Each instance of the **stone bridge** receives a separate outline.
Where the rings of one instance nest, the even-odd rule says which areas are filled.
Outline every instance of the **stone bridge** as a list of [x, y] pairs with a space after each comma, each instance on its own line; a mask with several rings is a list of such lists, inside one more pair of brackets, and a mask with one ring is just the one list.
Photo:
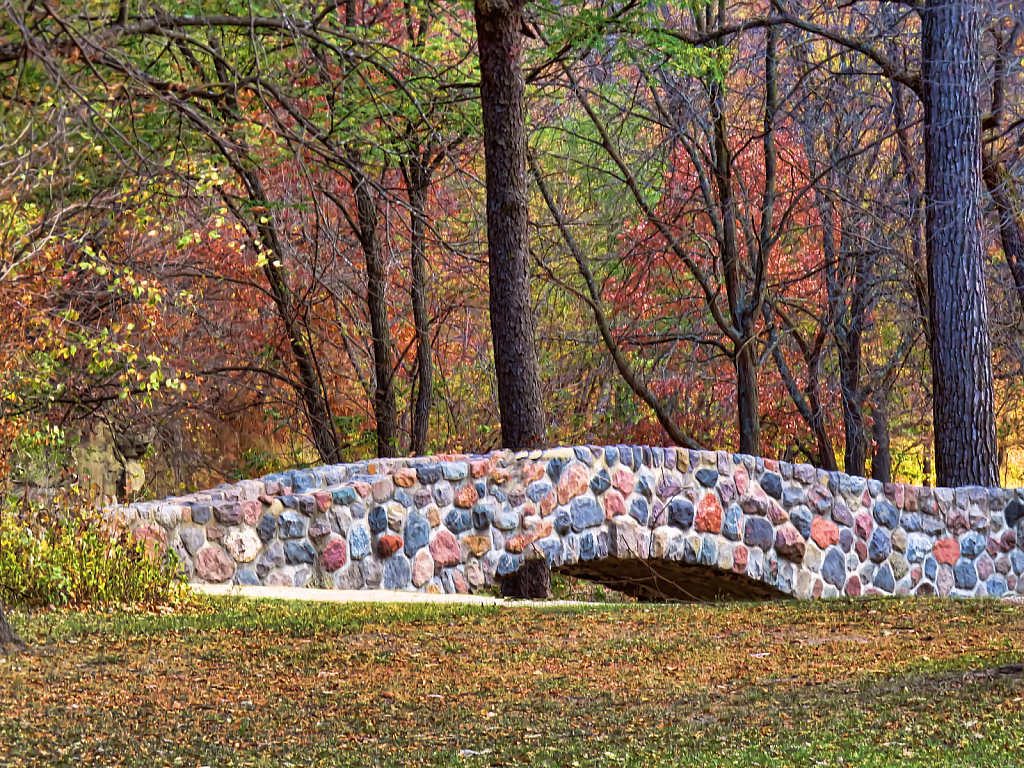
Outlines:
[[184, 496], [107, 510], [128, 522], [137, 537], [176, 552], [192, 581], [350, 589], [373, 588], [455, 593], [479, 591], [516, 572], [526, 559], [546, 559], [553, 571], [592, 580], [639, 597], [699, 600], [910, 594], [964, 597], [1024, 593], [1024, 493], [1020, 491], [982, 488], [938, 489], [889, 484], [793, 464], [722, 452], [631, 446], [587, 447], [525, 452], [377, 460], [284, 472]]

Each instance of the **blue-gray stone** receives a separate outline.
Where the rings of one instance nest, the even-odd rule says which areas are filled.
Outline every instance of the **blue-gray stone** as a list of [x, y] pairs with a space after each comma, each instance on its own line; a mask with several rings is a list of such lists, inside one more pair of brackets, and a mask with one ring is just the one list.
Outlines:
[[717, 563], [718, 551], [717, 541], [715, 537], [711, 536], [707, 536], [703, 538], [699, 559], [699, 563], [705, 565], [714, 565]]
[[892, 570], [887, 562], [877, 570], [875, 574], [872, 582], [874, 586], [883, 591], [891, 594], [895, 588], [895, 582]]
[[311, 564], [315, 562], [316, 554], [312, 545], [308, 540], [302, 539], [285, 541], [284, 548], [286, 560], [289, 564]]
[[267, 543], [274, 539], [276, 535], [277, 521], [273, 515], [264, 514], [257, 527], [257, 532], [259, 537], [262, 542]]
[[908, 561], [912, 563], [917, 563], [922, 562], [931, 554], [933, 547], [931, 538], [919, 533], [912, 533], [908, 535], [906, 556]]
[[555, 484], [558, 482], [564, 469], [569, 463], [569, 458], [553, 458], [549, 460], [547, 467], [547, 474]]
[[332, 492], [332, 503], [338, 505], [344, 506], [356, 501], [357, 497], [354, 487], [344, 487], [333, 491]]
[[365, 526], [361, 524], [354, 524], [349, 532], [348, 539], [350, 555], [353, 559], [360, 560], [369, 555], [371, 551], [371, 540], [369, 532]]
[[596, 494], [602, 494], [610, 488], [611, 482], [608, 472], [606, 470], [602, 469], [593, 476], [589, 485], [590, 489]]
[[649, 507], [646, 499], [642, 497], [637, 497], [632, 500], [629, 512], [631, 516], [637, 520], [642, 525], [647, 526], [649, 518]]
[[890, 529], [894, 529], [899, 526], [900, 517], [900, 513], [893, 505], [886, 501], [880, 501], [874, 507], [873, 514], [875, 521], [880, 525]]
[[618, 456], [619, 456], [617, 448], [613, 446], [608, 446], [604, 448], [604, 456], [606, 465], [610, 468], [614, 466], [618, 461]]
[[405, 552], [408, 556], [412, 556], [420, 549], [429, 543], [430, 527], [428, 520], [418, 512], [410, 512], [405, 523], [403, 535]]
[[556, 565], [561, 549], [561, 542], [552, 538], [548, 538], [537, 542], [536, 545], [544, 555], [547, 563], [550, 567]]
[[841, 547], [844, 552], [849, 553], [852, 549], [854, 545], [854, 536], [852, 530], [849, 528], [840, 528], [839, 541]]
[[362, 504], [357, 502], [349, 505], [349, 509], [353, 519], [363, 519], [366, 515], [366, 509]]
[[574, 447], [573, 450], [577, 459], [589, 467], [593, 465], [593, 457], [589, 449], [585, 447]]
[[742, 537], [742, 525], [743, 515], [742, 511], [738, 505], [732, 504], [726, 510], [723, 517], [722, 528], [722, 535], [734, 541], [739, 541]]
[[424, 485], [432, 484], [438, 482], [442, 479], [442, 472], [440, 467], [436, 464], [424, 464], [416, 467], [417, 480]]
[[717, 470], [709, 468], [701, 468], [695, 474], [695, 478], [700, 484], [706, 488], [711, 488], [715, 486], [718, 480], [718, 474]]
[[384, 561], [382, 588], [389, 590], [399, 590], [404, 588], [409, 585], [411, 577], [411, 567], [408, 558], [399, 551]]
[[300, 513], [307, 516], [311, 516], [317, 512], [318, 508], [315, 497], [311, 495], [300, 495], [295, 497], [297, 504], [297, 508]]
[[977, 583], [977, 573], [974, 564], [968, 559], [960, 558], [954, 566], [954, 578], [955, 586], [960, 589], [973, 589]]
[[678, 498], [671, 501], [667, 507], [667, 521], [669, 525], [685, 530], [691, 527], [693, 523], [695, 512], [693, 504], [685, 499]]
[[530, 484], [527, 489], [526, 494], [531, 501], [538, 503], [549, 494], [552, 489], [551, 484], [545, 481], [538, 481]]
[[598, 555], [596, 541], [592, 534], [588, 533], [580, 538], [579, 547], [579, 551], [580, 559], [584, 561], [589, 561], [595, 559]]
[[924, 573], [926, 578], [934, 581], [937, 576], [938, 564], [934, 558], [928, 557], [924, 563]]
[[604, 522], [604, 514], [595, 500], [588, 497], [582, 496], [574, 498], [570, 505], [570, 512], [573, 529], [578, 532], [590, 527], [598, 525]]
[[398, 503], [407, 508], [410, 508], [414, 506], [414, 500], [409, 493], [402, 489], [395, 489], [393, 496], [393, 500]]
[[1005, 578], [999, 574], [994, 574], [985, 582], [986, 588], [989, 596], [993, 596], [997, 597], [1005, 594], [1008, 588]]
[[754, 547], [759, 547], [767, 552], [773, 546], [774, 532], [771, 523], [766, 519], [758, 517], [748, 517], [745, 524], [744, 537], [744, 542], [747, 546]]
[[653, 478], [649, 475], [645, 473], [638, 476], [635, 488], [635, 492], [644, 496], [649, 500], [653, 497]]
[[619, 445], [616, 448], [618, 453], [620, 462], [631, 469], [637, 469], [633, 464], [633, 454], [631, 446]]
[[643, 465], [649, 467], [653, 465], [653, 454], [650, 448], [646, 446], [641, 447], [641, 460]]
[[513, 555], [509, 553], [502, 553], [498, 561], [496, 569], [496, 575], [500, 577], [506, 577], [519, 570], [523, 561], [521, 555]]
[[881, 563], [888, 559], [892, 551], [891, 540], [888, 534], [880, 528], [876, 528], [870, 540], [868, 549], [871, 561], [875, 563]]
[[518, 527], [520, 523], [520, 516], [518, 511], [507, 506], [494, 504], [490, 508], [489, 512], [491, 524], [496, 528], [503, 531], [509, 531]]
[[665, 461], [665, 452], [664, 448], [658, 447], [652, 447], [652, 458], [654, 467], [660, 467], [664, 465]]
[[922, 519], [922, 530], [926, 535], [933, 536], [938, 536], [947, 532], [943, 521], [935, 517], [926, 514]]
[[793, 525], [805, 539], [810, 538], [811, 527], [813, 519], [813, 515], [807, 507], [803, 506], [798, 506], [790, 512], [790, 521]]
[[368, 518], [369, 527], [371, 532], [377, 534], [383, 533], [387, 530], [389, 522], [387, 516], [387, 510], [381, 505], [377, 505], [371, 509]]
[[566, 507], [559, 507], [556, 512], [553, 524], [555, 531], [560, 535], [566, 535], [572, 528], [572, 522], [569, 511]]
[[245, 586], [260, 586], [261, 582], [256, 572], [250, 568], [239, 568], [234, 575], [233, 582], [238, 585]]
[[296, 539], [305, 536], [306, 524], [305, 520], [294, 511], [290, 509], [286, 509], [280, 515], [278, 521], [279, 531], [281, 538], [288, 539]]
[[202, 525], [208, 523], [212, 516], [212, 505], [205, 503], [200, 504], [196, 504], [191, 507], [191, 513], [192, 521], [198, 525]]
[[921, 518], [918, 512], [903, 512], [900, 519], [902, 527], [908, 532], [916, 532], [921, 530]]
[[827, 552], [822, 563], [821, 572], [823, 579], [834, 586], [838, 589], [842, 589], [845, 584], [847, 575], [845, 559], [841, 551], [832, 546]]
[[472, 521], [471, 516], [468, 510], [457, 508], [452, 508], [446, 515], [444, 519], [445, 526], [452, 532], [457, 534], [469, 530], [472, 525]]
[[267, 574], [275, 568], [284, 565], [285, 561], [284, 549], [281, 541], [273, 541], [267, 548], [257, 561], [256, 568], [257, 574], [261, 579], [266, 577]]
[[286, 494], [278, 497], [284, 507], [298, 510], [298, 498], [294, 495], [290, 494]]
[[961, 555], [969, 559], [973, 559], [986, 550], [987, 538], [978, 532], [972, 531], [963, 537], [960, 542]]
[[833, 521], [843, 526], [852, 528], [854, 524], [854, 518], [848, 507], [841, 500], [837, 500], [832, 510], [832, 517]]
[[295, 471], [291, 473], [292, 479], [292, 488], [294, 493], [301, 493], [312, 490], [318, 490], [322, 484], [322, 473], [312, 470], [307, 470], [303, 471]]
[[482, 499], [475, 503], [472, 509], [472, 518], [473, 526], [478, 529], [485, 529], [490, 526], [492, 519], [492, 508], [496, 506], [491, 500]]
[[1014, 573], [1020, 575], [1024, 574], [1024, 553], [1018, 549], [1014, 549], [1009, 555], [1010, 562]]
[[1005, 522], [1007, 526], [1013, 528], [1020, 520], [1024, 519], [1024, 503], [1015, 499], [1006, 506], [1004, 513]]
[[[179, 530], [179, 536], [183, 545], [189, 554], [193, 555], [201, 549], [206, 542], [205, 536], [203, 530], [197, 527], [184, 527]], [[272, 521], [273, 517], [268, 515], [268, 516]], [[270, 541], [268, 539], [263, 541]]]
[[504, 504], [508, 502], [508, 495], [501, 489], [493, 486], [490, 490], [490, 495], [494, 500], [500, 504]]
[[778, 474], [769, 472], [764, 474], [760, 481], [761, 488], [765, 491], [766, 494], [776, 499], [781, 499], [783, 490], [781, 477]]
[[632, 446], [632, 466], [634, 470], [638, 469], [644, 465], [644, 455], [643, 448], [639, 446]]
[[444, 479], [450, 481], [456, 481], [465, 479], [469, 473], [468, 465], [464, 462], [446, 462], [441, 465], [441, 471]]
[[797, 488], [784, 488], [782, 496], [782, 503], [785, 509], [789, 509], [796, 506], [805, 504], [807, 500], [806, 493], [803, 488], [795, 487]]
[[486, 484], [482, 481], [477, 480], [474, 484], [474, 487], [476, 491], [479, 498], [484, 498], [487, 494], [487, 489]]

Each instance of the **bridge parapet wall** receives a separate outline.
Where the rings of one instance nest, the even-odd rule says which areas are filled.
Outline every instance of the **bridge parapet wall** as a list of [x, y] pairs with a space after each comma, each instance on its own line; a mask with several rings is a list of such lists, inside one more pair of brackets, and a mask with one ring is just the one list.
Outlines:
[[[1024, 593], [1024, 496], [1020, 490], [978, 488], [936, 489], [880, 482], [793, 464], [721, 452], [630, 446], [591, 446], [527, 452], [378, 460], [289, 471], [165, 500], [110, 508], [107, 513], [128, 523], [137, 537], [175, 551], [191, 581], [349, 589], [374, 588], [454, 593], [479, 591], [516, 572], [526, 558], [545, 558], [554, 569], [593, 577], [624, 589], [653, 572], [711, 574], [695, 597], [791, 595], [799, 598], [870, 594], [979, 596]], [[638, 594], [657, 594], [657, 577], [638, 590]]]

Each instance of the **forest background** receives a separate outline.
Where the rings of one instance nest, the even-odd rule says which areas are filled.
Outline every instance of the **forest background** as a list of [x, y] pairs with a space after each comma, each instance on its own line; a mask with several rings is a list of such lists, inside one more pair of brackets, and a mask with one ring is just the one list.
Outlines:
[[[0, 326], [3, 446], [11, 480], [89, 483], [74, 464], [75, 446], [105, 429], [121, 460], [144, 458], [147, 495], [158, 496], [297, 465], [389, 455], [492, 450], [502, 444], [499, 379], [492, 351], [494, 259], [488, 260], [487, 193], [524, 191], [529, 306], [498, 305], [535, 340], [544, 444], [645, 443], [738, 450], [886, 479], [933, 484], [935, 388], [931, 345], [937, 303], [927, 261], [927, 79], [922, 76], [922, 2], [883, 2], [516, 2], [234, 0], [2, 1], [0, 17]], [[957, 107], [978, 137], [977, 235], [984, 268], [946, 291], [976, 298], [985, 315], [970, 319], [989, 371], [1000, 483], [1023, 485], [1024, 245], [1024, 36], [1020, 8], [1008, 2], [968, 3], [977, 67], [970, 98]], [[494, 13], [514, 20], [492, 50], [521, 58], [526, 176], [485, 179], [484, 147], [517, 146], [481, 108], [478, 43]]]

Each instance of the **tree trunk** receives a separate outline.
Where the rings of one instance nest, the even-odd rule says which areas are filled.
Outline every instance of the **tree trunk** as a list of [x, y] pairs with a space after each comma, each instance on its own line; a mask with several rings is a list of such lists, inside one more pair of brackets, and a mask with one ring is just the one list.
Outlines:
[[530, 291], [528, 251], [528, 195], [526, 171], [525, 84], [521, 69], [522, 49], [523, 0], [475, 0], [475, 10], [480, 68], [485, 160], [491, 327], [503, 447], [516, 450], [541, 446], [546, 434]]
[[888, 405], [882, 393], [878, 393], [873, 404], [873, 429], [874, 449], [871, 468], [871, 478], [883, 482], [891, 482], [892, 476], [892, 460], [890, 442], [890, 435]]
[[13, 632], [8, 620], [3, 603], [0, 600], [0, 650], [13, 646], [18, 648], [22, 648], [26, 645], [21, 638]]
[[1024, 214], [1012, 204], [1015, 199], [1020, 199], [1019, 195], [1012, 194], [1009, 185], [1014, 184], [1014, 179], [1006, 173], [1001, 163], [986, 152], [983, 158], [983, 177], [999, 221], [1000, 241], [1012, 275], [1020, 309], [1024, 314]]
[[368, 180], [362, 172], [353, 172], [353, 190], [357, 208], [359, 230], [358, 235], [365, 256], [368, 284], [367, 303], [371, 326], [375, 379], [374, 404], [377, 440], [377, 457], [393, 457], [398, 455], [397, 409], [394, 390], [394, 366], [392, 360], [392, 345], [386, 296], [387, 275], [378, 232], [378, 212]]
[[739, 443], [740, 453], [759, 457], [761, 450], [759, 404], [758, 369], [756, 357], [752, 343], [746, 343], [741, 348], [735, 359], [735, 365], [737, 377], [737, 392]]
[[923, 16], [922, 65], [925, 116], [926, 206], [926, 229], [933, 380], [933, 404], [937, 481], [939, 486], [998, 485], [997, 449], [987, 300], [984, 273], [981, 200], [982, 189], [981, 164], [978, 45], [979, 8], [966, 0], [928, 0]]
[[412, 420], [411, 453], [418, 455], [425, 455], [433, 400], [433, 371], [426, 284], [426, 217], [427, 193], [430, 183], [430, 172], [415, 153], [409, 163], [409, 196], [411, 212], [411, 268], [412, 278], [411, 295], [416, 339], [418, 384]]

